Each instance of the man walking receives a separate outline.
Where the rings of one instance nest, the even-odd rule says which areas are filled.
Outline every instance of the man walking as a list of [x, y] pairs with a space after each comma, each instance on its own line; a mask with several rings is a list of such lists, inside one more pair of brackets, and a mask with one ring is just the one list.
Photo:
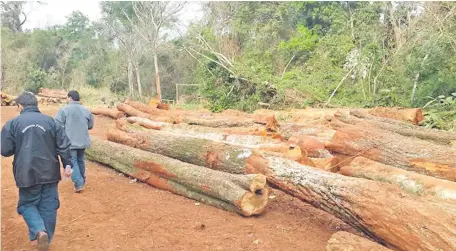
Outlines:
[[71, 142], [71, 152], [73, 167], [72, 180], [75, 186], [75, 192], [78, 193], [83, 192], [86, 182], [85, 163], [84, 154], [86, 148], [90, 147], [90, 139], [88, 130], [92, 129], [94, 124], [94, 120], [93, 116], [89, 110], [80, 104], [80, 96], [78, 92], [73, 90], [67, 94], [68, 105], [60, 109], [56, 115], [55, 120], [64, 127], [67, 135]]
[[19, 199], [17, 211], [24, 219], [29, 229], [29, 236], [31, 241], [37, 240], [39, 251], [47, 251], [55, 230], [57, 213], [59, 206], [58, 183], [61, 178], [58, 155], [66, 167], [65, 175], [69, 178], [71, 162], [70, 142], [62, 127], [55, 122], [52, 117], [40, 113], [36, 97], [31, 92], [25, 92], [18, 97], [16, 101], [20, 115], [6, 123], [1, 132], [1, 155], [7, 157], [14, 155], [13, 168], [14, 177], [19, 191]]

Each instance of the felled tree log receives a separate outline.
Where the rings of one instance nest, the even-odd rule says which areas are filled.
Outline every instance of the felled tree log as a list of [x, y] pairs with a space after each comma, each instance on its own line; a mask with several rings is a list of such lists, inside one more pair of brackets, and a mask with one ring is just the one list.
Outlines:
[[339, 114], [335, 114], [339, 119], [347, 123], [354, 124], [360, 124], [364, 126], [374, 126], [378, 128], [400, 134], [404, 136], [416, 137], [425, 140], [432, 141], [436, 143], [443, 144], [451, 144], [456, 141], [456, 133], [440, 130], [423, 128], [412, 124], [391, 119], [374, 116], [358, 110], [354, 110], [350, 111], [350, 116], [342, 116]]
[[207, 203], [218, 207], [238, 213], [245, 216], [257, 215], [263, 212], [267, 203], [268, 197], [268, 190], [266, 187], [266, 180], [265, 176], [260, 174], [248, 175], [240, 175], [224, 173], [193, 165], [159, 155], [132, 148], [127, 146], [95, 138], [92, 138], [92, 144], [91, 148], [87, 149], [87, 155], [89, 159], [113, 167], [113, 168], [156, 187], [165, 190]]
[[161, 110], [156, 107], [148, 105], [142, 103], [137, 101], [133, 101], [129, 99], [127, 99], [123, 102], [126, 104], [142, 112], [146, 113], [150, 115], [159, 116], [163, 116], [167, 113], [165, 111]]
[[326, 141], [331, 139], [335, 132], [335, 130], [329, 128], [329, 123], [323, 124], [319, 122], [315, 123], [316, 122], [308, 122], [310, 123], [303, 124], [281, 123], [279, 131], [283, 139], [287, 140], [293, 136], [298, 136], [302, 135], [307, 136], [311, 136], [315, 137], [322, 142]]
[[15, 105], [15, 101], [17, 97], [15, 96], [13, 96], [3, 92], [2, 91], [0, 96], [1, 98], [1, 106], [13, 106]]
[[44, 88], [40, 88], [38, 94], [39, 96], [52, 98], [65, 99], [67, 98], [67, 93], [65, 90], [61, 90]]
[[454, 221], [456, 217], [456, 211], [453, 204], [421, 198], [415, 195], [406, 193], [399, 188], [392, 185], [363, 179], [348, 177], [311, 168], [290, 160], [273, 157], [266, 157], [253, 155], [247, 159], [247, 173], [263, 173], [273, 185], [299, 199], [336, 216], [361, 231], [370, 237], [392, 249], [412, 251], [419, 250], [456, 250], [456, 225]]
[[332, 152], [340, 153], [351, 156], [362, 156], [381, 163], [424, 174], [447, 180], [456, 181], [456, 156], [454, 147], [443, 146], [419, 139], [410, 137], [406, 137], [395, 133], [371, 127], [369, 128], [351, 125], [334, 118], [330, 125], [337, 130], [331, 141], [326, 143], [326, 148]]
[[301, 135], [297, 135], [289, 138], [287, 142], [290, 144], [294, 144], [300, 147], [303, 152], [302, 151], [303, 156], [306, 156], [316, 158], [327, 158], [332, 156], [329, 151], [325, 149], [325, 143], [321, 141], [316, 137], [312, 136]]
[[219, 170], [231, 173], [245, 173], [245, 161], [252, 153], [252, 148], [222, 143], [200, 138], [152, 130], [146, 132], [132, 131], [128, 133], [118, 130], [112, 129], [107, 132], [107, 140], [140, 149], [169, 157], [185, 162], [200, 166], [205, 166], [215, 170]]
[[224, 118], [208, 119], [192, 117], [186, 117], [182, 119], [184, 123], [186, 123], [192, 125], [197, 125], [207, 127], [213, 127], [217, 128], [224, 127], [238, 127], [249, 126], [255, 123], [253, 119], [242, 119]]
[[282, 144], [260, 145], [252, 145], [232, 144], [186, 135], [160, 131], [152, 130], [147, 130], [143, 128], [130, 125], [124, 121], [118, 119], [116, 126], [119, 130], [110, 129], [107, 133], [108, 140], [177, 159], [189, 163], [231, 173], [245, 173], [245, 160], [255, 151], [262, 152], [266, 151], [275, 153], [279, 156], [295, 160], [300, 160], [301, 154], [301, 150], [297, 147], [292, 147]]
[[328, 242], [326, 247], [326, 251], [393, 251], [379, 244], [362, 237], [343, 231], [339, 231], [332, 235]]
[[117, 105], [117, 109], [125, 113], [129, 116], [131, 116], [145, 118], [149, 119], [153, 121], [171, 123], [179, 123], [180, 121], [173, 119], [175, 118], [170, 117], [154, 116], [140, 111], [131, 106], [124, 103], [121, 103]]
[[170, 124], [165, 122], [158, 122], [150, 120], [150, 119], [138, 117], [129, 117], [125, 120], [130, 123], [132, 124], [136, 123], [146, 128], [156, 130], [160, 130]]
[[417, 125], [422, 121], [424, 120], [424, 117], [421, 109], [419, 108], [402, 108], [392, 107], [394, 108], [388, 107], [375, 107], [377, 108], [369, 109], [367, 110], [369, 114], [381, 117], [394, 119], [411, 123]]
[[[135, 117], [129, 117], [126, 122], [133, 123], [137, 123], [146, 128], [179, 134], [190, 135], [201, 138], [234, 144], [247, 145], [272, 144], [279, 144], [280, 141], [260, 136], [248, 135], [234, 135], [225, 133], [221, 130], [217, 128], [209, 128], [200, 126], [184, 124], [179, 124], [173, 125], [168, 123], [156, 122], [143, 118]], [[122, 126], [119, 126], [119, 129], [122, 129]]]
[[109, 117], [116, 119], [124, 117], [124, 113], [116, 109], [106, 108], [89, 108], [90, 112], [95, 115], [101, 115]]
[[308, 123], [310, 119], [316, 121], [321, 120], [328, 120], [333, 117], [334, 113], [338, 112], [344, 112], [348, 113], [348, 109], [334, 108], [319, 109], [317, 108], [307, 108], [305, 109], [294, 109], [287, 111], [278, 111], [263, 109], [256, 110], [254, 113], [255, 116], [273, 115], [279, 119], [279, 121], [290, 122], [299, 122]]
[[399, 186], [402, 189], [421, 196], [428, 196], [452, 200], [456, 201], [456, 183], [408, 171], [379, 163], [363, 157], [355, 157], [349, 165], [341, 167], [339, 172], [343, 175], [368, 179], [378, 181], [385, 182]]

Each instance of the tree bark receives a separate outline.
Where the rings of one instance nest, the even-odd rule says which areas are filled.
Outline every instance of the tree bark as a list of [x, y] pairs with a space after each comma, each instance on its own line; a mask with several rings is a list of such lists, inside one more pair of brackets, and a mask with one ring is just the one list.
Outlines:
[[290, 144], [293, 144], [299, 146], [302, 151], [302, 155], [304, 156], [316, 158], [325, 158], [332, 157], [331, 153], [326, 149], [325, 148], [325, 144], [324, 142], [319, 140], [318, 137], [313, 136], [301, 135], [296, 135], [298, 136], [293, 136], [289, 138], [287, 142]]
[[172, 122], [177, 123], [187, 123], [193, 125], [198, 125], [208, 127], [225, 127], [248, 126], [254, 124], [254, 119], [236, 118], [219, 118], [212, 114], [200, 113], [195, 112], [162, 110], [134, 101], [127, 99], [124, 103], [129, 106], [140, 111], [148, 114], [152, 116], [169, 117]]
[[393, 251], [379, 244], [362, 237], [343, 231], [339, 231], [332, 235], [328, 242], [326, 247], [326, 251]]
[[133, 101], [127, 98], [124, 102], [124, 104], [126, 104], [142, 112], [146, 113], [150, 115], [154, 115], [154, 116], [158, 115], [162, 116], [166, 114], [166, 112], [164, 112], [155, 107], [148, 105], [142, 103], [137, 101]]
[[134, 65], [136, 80], [138, 91], [139, 96], [142, 97], [142, 90], [141, 79], [139, 67], [138, 63], [136, 62]]
[[136, 149], [104, 140], [92, 138], [92, 146], [86, 151], [89, 159], [107, 165], [128, 175], [161, 189], [165, 190], [207, 203], [228, 210], [233, 211], [242, 215], [248, 216], [261, 214], [264, 210], [268, 200], [268, 190], [266, 186], [266, 180], [265, 176], [260, 174], [248, 175], [240, 175], [224, 173], [185, 163], [170, 158]]
[[408, 122], [417, 125], [422, 121], [424, 120], [424, 117], [421, 109], [419, 108], [396, 108], [382, 107], [378, 107], [373, 109], [368, 109], [368, 113], [372, 115], [387, 118]]
[[175, 121], [173, 121], [173, 118], [169, 117], [156, 116], [150, 115], [146, 113], [140, 111], [136, 109], [131, 106], [124, 103], [121, 103], [117, 105], [117, 109], [127, 114], [128, 116], [132, 116], [137, 117], [146, 118], [153, 121], [171, 123], [178, 123]]
[[253, 149], [247, 147], [232, 145], [184, 135], [180, 135], [164, 132], [152, 130], [145, 132], [135, 131], [126, 132], [112, 129], [107, 132], [107, 140], [114, 142], [119, 143], [150, 152], [162, 155], [199, 166], [204, 166], [214, 170], [218, 170], [230, 173], [241, 174], [245, 173], [245, 161], [252, 153]]
[[107, 116], [112, 118], [117, 119], [124, 117], [124, 113], [116, 109], [104, 108], [89, 108], [89, 109], [92, 114], [99, 115]]
[[159, 130], [172, 133], [187, 135], [191, 135], [195, 137], [232, 144], [247, 145], [247, 146], [251, 145], [280, 144], [280, 141], [265, 137], [252, 135], [234, 135], [227, 133], [217, 128], [209, 128], [200, 126], [184, 124], [179, 124], [173, 125], [168, 123], [156, 122], [144, 118], [132, 117], [127, 118], [127, 122], [132, 123], [137, 123], [146, 128], [150, 129]]
[[356, 126], [344, 123], [338, 119], [333, 119], [331, 126], [337, 130], [331, 141], [326, 143], [326, 148], [332, 152], [340, 153], [351, 156], [362, 156], [378, 162], [435, 177], [452, 181], [456, 181], [456, 161], [455, 148], [436, 144], [419, 139], [404, 136], [377, 128]]
[[378, 128], [400, 134], [404, 136], [416, 137], [424, 140], [428, 140], [440, 144], [450, 145], [454, 142], [456, 142], [456, 133], [441, 130], [424, 128], [407, 123], [391, 119], [374, 116], [363, 112], [358, 110], [350, 111], [350, 115], [354, 116], [341, 116], [337, 113], [336, 115], [339, 119], [346, 123], [355, 124], [360, 124], [364, 126], [374, 126]]
[[117, 120], [116, 125], [119, 130], [109, 130], [107, 134], [108, 140], [166, 156], [171, 157], [189, 163], [231, 173], [245, 173], [245, 159], [250, 156], [253, 152], [269, 152], [274, 153], [279, 156], [299, 161], [302, 157], [300, 147], [291, 147], [284, 144], [254, 145], [231, 144], [187, 135], [153, 130], [149, 130], [131, 125], [121, 120]]
[[159, 71], [158, 66], [158, 59], [156, 51], [154, 49], [154, 64], [156, 79], [157, 99], [158, 98], [161, 104], [162, 97], [161, 92], [161, 87]]
[[356, 157], [349, 165], [341, 167], [339, 172], [344, 175], [349, 176], [368, 179], [382, 182], [386, 182], [395, 185], [408, 192], [418, 194], [416, 195], [423, 196], [434, 197], [443, 199], [456, 201], [456, 183], [449, 181], [423, 175], [379, 163], [363, 157]]
[[226, 119], [222, 118], [216, 119], [203, 119], [191, 117], [186, 117], [188, 118], [183, 118], [183, 122], [187, 123], [191, 125], [197, 125], [207, 127], [221, 128], [222, 127], [241, 127], [250, 126], [255, 123], [253, 119]]
[[147, 118], [137, 117], [128, 117], [127, 120], [128, 123], [134, 124], [136, 123], [148, 129], [159, 130], [160, 130], [170, 124], [165, 122], [156, 122], [151, 120]]
[[129, 57], [128, 61], [127, 72], [128, 79], [129, 91], [129, 95], [132, 96], [133, 96], [134, 89], [133, 80], [133, 70], [132, 61]]
[[456, 215], [456, 210], [453, 204], [421, 198], [416, 195], [407, 193], [393, 185], [362, 179], [348, 177], [311, 168], [287, 159], [258, 156], [253, 155], [247, 159], [247, 173], [261, 173], [266, 176], [269, 182], [295, 197], [314, 206], [332, 214], [343, 220], [372, 238], [392, 249], [411, 251], [420, 250], [456, 250], [456, 226], [454, 222]]

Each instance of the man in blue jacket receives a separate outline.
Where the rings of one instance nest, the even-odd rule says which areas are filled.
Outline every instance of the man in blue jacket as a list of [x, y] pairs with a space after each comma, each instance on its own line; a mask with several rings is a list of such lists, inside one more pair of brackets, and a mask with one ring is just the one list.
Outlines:
[[[19, 200], [17, 210], [24, 219], [29, 229], [29, 236], [31, 241], [38, 240], [38, 247], [40, 251], [47, 251], [56, 227], [57, 210], [59, 206], [58, 183], [61, 179], [60, 168], [58, 157], [59, 155], [67, 171], [71, 170], [71, 161], [70, 142], [62, 127], [54, 121], [52, 117], [40, 113], [36, 97], [31, 92], [25, 92], [16, 99], [20, 115], [6, 123], [1, 132], [1, 155], [7, 157], [14, 155], [13, 166], [13, 171], [16, 184], [19, 189]], [[71, 172], [65, 172], [65, 176], [69, 176]]]
[[68, 93], [68, 105], [60, 109], [56, 114], [55, 119], [60, 125], [64, 127], [67, 135], [71, 142], [71, 153], [73, 165], [72, 181], [74, 182], [75, 188], [75, 192], [78, 193], [83, 191], [86, 183], [85, 164], [84, 154], [86, 148], [90, 147], [90, 137], [88, 131], [92, 129], [94, 125], [94, 117], [88, 109], [81, 105], [80, 100], [80, 96], [78, 92], [73, 90]]

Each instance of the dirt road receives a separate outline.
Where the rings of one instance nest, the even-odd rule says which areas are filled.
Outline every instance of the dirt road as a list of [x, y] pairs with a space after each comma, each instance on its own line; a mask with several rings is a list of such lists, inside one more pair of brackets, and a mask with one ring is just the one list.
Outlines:
[[[218, 209], [139, 183], [135, 183], [111, 169], [89, 162], [87, 166], [87, 188], [83, 194], [74, 194], [71, 182], [61, 182], [59, 186], [61, 205], [58, 214], [58, 223], [54, 240], [51, 250], [56, 251], [88, 250], [99, 251], [126, 250], [130, 251], [143, 250], [185, 251], [222, 250], [232, 251], [243, 250], [278, 250], [323, 251], [331, 234], [339, 230], [354, 231], [336, 218], [276, 190], [272, 191], [276, 198], [271, 199], [265, 214], [259, 217], [246, 218], [239, 215]], [[27, 237], [27, 229], [23, 220], [16, 212], [18, 193], [12, 173], [12, 158], [2, 158], [1, 182], [1, 209], [2, 217], [1, 244], [2, 250], [9, 251], [32, 250]], [[95, 127], [90, 133], [97, 136], [103, 136], [107, 129], [114, 126], [114, 121], [96, 116]], [[1, 107], [2, 127], [7, 120], [16, 116], [18, 111], [13, 107]], [[41, 112], [52, 115], [57, 111], [57, 107], [44, 107]]]

